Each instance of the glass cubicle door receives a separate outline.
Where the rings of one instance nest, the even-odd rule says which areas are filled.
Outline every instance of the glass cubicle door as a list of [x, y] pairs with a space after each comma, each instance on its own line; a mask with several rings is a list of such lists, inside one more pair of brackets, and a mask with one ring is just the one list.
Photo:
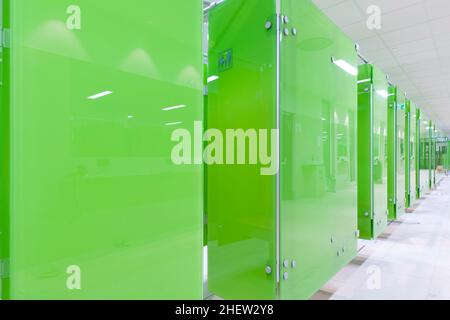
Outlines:
[[10, 272], [3, 286], [3, 298], [23, 299], [202, 299], [202, 166], [176, 166], [171, 156], [174, 143], [170, 139], [175, 128], [184, 128], [189, 132], [193, 132], [193, 121], [202, 120], [202, 2], [189, 0], [159, 1], [133, 0], [126, 3], [117, 1], [92, 0], [3, 0], [4, 27], [10, 36], [8, 47], [4, 48], [3, 101], [2, 107], [3, 145], [8, 144], [2, 159], [9, 181], [1, 181], [4, 192], [1, 229], [2, 259], [8, 259]]

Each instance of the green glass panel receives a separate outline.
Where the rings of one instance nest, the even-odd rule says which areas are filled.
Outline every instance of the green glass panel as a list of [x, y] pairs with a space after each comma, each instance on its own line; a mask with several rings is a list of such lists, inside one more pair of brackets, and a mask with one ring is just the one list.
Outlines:
[[[354, 46], [310, 1], [282, 1], [282, 12], [290, 18], [281, 22], [285, 34], [280, 40], [281, 86], [280, 97], [281, 109], [277, 111], [277, 26], [275, 0], [230, 0], [220, 4], [209, 12], [209, 78], [213, 80], [208, 85], [208, 127], [223, 131], [227, 129], [272, 129], [277, 127], [277, 117], [280, 122], [281, 148], [280, 192], [277, 194], [277, 176], [261, 176], [261, 165], [210, 165], [207, 169], [207, 195], [209, 275], [209, 290], [222, 298], [266, 299], [295, 299], [308, 298], [356, 255], [356, 76], [347, 74], [330, 60], [333, 55], [356, 67], [357, 58]], [[277, 276], [279, 270], [281, 290], [277, 292]], [[280, 253], [277, 266], [277, 251], [279, 244]]]
[[397, 174], [397, 111], [397, 93], [398, 95], [397, 87], [391, 85], [389, 86], [388, 107], [388, 200], [389, 220], [396, 220], [396, 206], [397, 190], [396, 186], [397, 182], [396, 178]]
[[397, 196], [396, 207], [396, 218], [400, 217], [405, 211], [406, 207], [406, 198], [407, 194], [406, 187], [406, 174], [407, 166], [406, 168], [407, 149], [406, 145], [407, 145], [409, 138], [407, 137], [406, 126], [407, 115], [406, 112], [406, 102], [404, 94], [398, 93], [397, 97], [398, 101], [397, 108], [397, 114], [396, 118], [397, 122], [397, 162], [396, 166], [397, 172], [396, 186], [397, 190], [396, 192]]
[[407, 203], [408, 207], [413, 206], [416, 201], [417, 191], [416, 163], [416, 114], [416, 105], [411, 101], [407, 99], [407, 125], [409, 140], [409, 144], [408, 148], [409, 158], [408, 168], [409, 172], [409, 180], [407, 186], [407, 195], [408, 193]]
[[[281, 13], [290, 19], [282, 22], [283, 34], [281, 40], [281, 224], [281, 299], [306, 299], [313, 294], [356, 255], [357, 206], [356, 171], [356, 137], [357, 103], [356, 71], [352, 76], [331, 62], [333, 57], [357, 68], [357, 57], [354, 44], [317, 8], [309, 0], [283, 0]], [[295, 36], [294, 28], [299, 32]]]
[[421, 190], [421, 172], [420, 167], [421, 163], [421, 113], [420, 109], [416, 106], [415, 114], [414, 115], [415, 137], [416, 141], [415, 148], [415, 187], [416, 199], [420, 199], [421, 195], [420, 188]]
[[96, 0], [13, 0], [9, 9], [7, 1], [3, 1], [6, 16], [11, 18], [12, 47], [5, 50], [11, 58], [3, 62], [10, 67], [10, 76], [3, 81], [8, 83], [11, 101], [8, 105], [2, 104], [2, 122], [9, 111], [9, 132], [11, 145], [1, 161], [9, 166], [10, 182], [7, 187], [10, 194], [8, 210], [11, 223], [1, 224], [2, 245], [8, 240], [10, 267], [9, 287], [2, 295], [7, 298], [18, 299], [202, 299], [202, 207], [203, 171], [201, 166], [176, 166], [171, 159], [172, 147], [171, 134], [175, 128], [185, 128], [192, 134], [194, 120], [202, 120], [202, 2], [185, 0], [163, 1], [134, 0], [126, 6], [119, 1]]
[[447, 140], [445, 136], [441, 130], [437, 129], [436, 132], [436, 183], [439, 184], [445, 176], [445, 165], [446, 165], [445, 161], [447, 150]]
[[435, 188], [436, 184], [436, 150], [437, 140], [436, 142], [437, 135], [437, 131], [436, 126], [433, 121], [432, 123], [431, 121], [430, 131], [431, 147], [431, 168], [430, 172], [431, 176], [431, 182], [432, 188]]
[[[10, 110], [9, 106], [10, 102], [10, 97], [9, 93], [11, 86], [9, 79], [10, 73], [10, 51], [0, 46], [0, 175], [1, 179], [0, 184], [0, 261], [4, 263], [10, 260], [10, 225], [9, 204], [10, 190], [9, 186], [10, 182], [10, 160], [9, 153], [10, 145], [9, 141], [10, 137]], [[10, 29], [9, 1], [2, 0], [0, 8], [1, 29]], [[0, 277], [0, 299], [8, 299], [10, 296], [10, 280], [5, 277]]]
[[[215, 164], [207, 167], [208, 257], [209, 291], [225, 299], [276, 299], [276, 175], [261, 175], [261, 165], [227, 165]], [[276, 21], [275, 0], [229, 0], [220, 4], [209, 12], [209, 73], [207, 121], [208, 128], [220, 130], [225, 136], [226, 130], [241, 129], [275, 129], [277, 124], [276, 95]], [[268, 31], [265, 27], [266, 20], [273, 25]], [[271, 267], [272, 273], [266, 274], [265, 267]]]
[[445, 167], [446, 173], [447, 174], [450, 169], [450, 141], [448, 137], [446, 137], [448, 141], [447, 144], [446, 155], [445, 159], [446, 163]]
[[420, 173], [420, 197], [424, 196], [429, 192], [430, 188], [430, 153], [430, 128], [429, 130], [430, 124], [428, 118], [421, 111], [420, 116], [420, 159], [419, 163]]
[[373, 239], [378, 237], [387, 226], [388, 212], [388, 93], [389, 89], [386, 77], [380, 70], [369, 64], [359, 66], [358, 103], [358, 219], [360, 237], [364, 239]]
[[374, 201], [373, 196], [374, 192], [373, 187], [373, 136], [372, 132], [373, 118], [373, 106], [372, 102], [374, 90], [373, 89], [373, 66], [369, 64], [359, 65], [358, 80], [358, 170], [358, 227], [361, 239], [373, 239], [373, 213]]
[[373, 118], [372, 123], [373, 145], [373, 184], [374, 196], [373, 219], [373, 233], [374, 239], [383, 232], [387, 225], [388, 213], [388, 202], [387, 185], [388, 173], [387, 169], [388, 163], [387, 148], [388, 128], [388, 120], [387, 116], [388, 112], [388, 84], [386, 79], [386, 75], [381, 72], [378, 68], [374, 68], [373, 95]]
[[410, 129], [410, 106], [411, 104], [409, 99], [406, 99], [405, 102], [405, 208], [408, 208], [410, 205], [410, 163], [411, 152]]

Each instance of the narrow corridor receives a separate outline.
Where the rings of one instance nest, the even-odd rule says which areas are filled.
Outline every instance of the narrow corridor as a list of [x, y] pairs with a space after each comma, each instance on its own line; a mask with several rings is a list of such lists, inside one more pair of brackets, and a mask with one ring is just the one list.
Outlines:
[[403, 216], [396, 222], [392, 222], [382, 236], [375, 241], [361, 241], [359, 254], [351, 263], [324, 286], [313, 298], [317, 300], [372, 299], [429, 299], [450, 299], [450, 178], [446, 177], [437, 188], [417, 204], [414, 211]]

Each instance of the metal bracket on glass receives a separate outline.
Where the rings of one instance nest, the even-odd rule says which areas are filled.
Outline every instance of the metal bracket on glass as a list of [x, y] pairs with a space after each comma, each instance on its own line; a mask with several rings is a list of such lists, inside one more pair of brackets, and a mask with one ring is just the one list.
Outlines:
[[266, 266], [265, 271], [267, 275], [271, 275], [272, 273], [272, 268], [270, 266]]
[[285, 15], [281, 16], [281, 23], [285, 25], [284, 29], [283, 27], [282, 30], [282, 34], [287, 37], [287, 36], [291, 35], [295, 37], [298, 33], [298, 31], [296, 27], [289, 28], [288, 26], [290, 23], [289, 17]]

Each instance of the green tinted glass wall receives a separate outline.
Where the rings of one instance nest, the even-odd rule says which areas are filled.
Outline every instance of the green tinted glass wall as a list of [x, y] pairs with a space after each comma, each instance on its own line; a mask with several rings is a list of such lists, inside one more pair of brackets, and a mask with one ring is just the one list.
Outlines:
[[445, 171], [447, 152], [448, 152], [447, 147], [447, 139], [441, 130], [437, 129], [436, 136], [436, 183], [439, 184], [445, 176]]
[[[263, 176], [259, 165], [217, 165], [207, 166], [208, 261], [208, 282], [210, 291], [226, 299], [274, 299], [276, 295], [276, 176]], [[276, 96], [276, 29], [275, 2], [271, 0], [227, 0], [209, 12], [209, 79], [216, 79], [208, 84], [207, 128], [220, 130], [224, 135], [227, 129], [267, 129], [276, 128], [277, 123]], [[274, 27], [267, 31], [263, 26], [268, 19]], [[265, 268], [269, 268], [273, 271], [266, 274]]]
[[396, 122], [397, 116], [397, 87], [392, 85], [389, 86], [388, 97], [388, 200], [389, 220], [396, 220], [396, 210], [397, 188], [396, 189], [397, 182], [396, 178], [397, 174], [397, 120]]
[[406, 108], [406, 102], [404, 94], [398, 93], [397, 100], [397, 114], [396, 118], [397, 124], [397, 157], [396, 162], [397, 173], [396, 186], [397, 190], [396, 211], [396, 216], [397, 218], [405, 212], [406, 206], [407, 189], [406, 188], [407, 181], [406, 177], [407, 167], [407, 145], [409, 142], [409, 138], [407, 137], [406, 126], [407, 119]]
[[406, 134], [410, 142], [406, 145], [407, 149], [406, 152], [407, 157], [406, 158], [407, 162], [406, 169], [406, 206], [411, 207], [415, 203], [416, 199], [417, 192], [416, 161], [416, 106], [411, 100], [407, 99], [406, 102]]
[[447, 139], [447, 149], [445, 155], [445, 166], [446, 174], [448, 174], [448, 172], [450, 169], [450, 141], [448, 137], [446, 137]]
[[[356, 160], [357, 96], [356, 76], [346, 72], [331, 62], [331, 58], [343, 61], [356, 68], [357, 58], [354, 44], [318, 9], [309, 0], [283, 0], [281, 13], [289, 18], [282, 25], [283, 33], [281, 41], [281, 195], [280, 203], [281, 227], [281, 299], [307, 298], [313, 294], [356, 255], [357, 206], [356, 191]], [[298, 31], [296, 36], [294, 28]]]
[[432, 121], [430, 124], [430, 133], [431, 153], [431, 162], [430, 171], [431, 177], [430, 175], [431, 183], [431, 187], [435, 189], [436, 183], [436, 153], [437, 147], [436, 149], [437, 139], [437, 129], [435, 123]]
[[387, 226], [388, 212], [388, 90], [388, 84], [385, 75], [378, 69], [368, 64], [359, 66], [358, 84], [358, 225], [361, 239], [372, 239], [378, 237]]
[[[282, 12], [289, 18], [281, 20], [283, 37], [278, 40], [276, 7], [274, 0], [227, 0], [209, 12], [209, 77], [216, 80], [208, 84], [208, 127], [223, 131], [227, 129], [273, 129], [280, 125], [280, 171], [278, 176], [261, 176], [261, 165], [212, 165], [208, 167], [208, 197], [207, 206], [208, 222], [209, 290], [222, 298], [268, 299], [295, 299], [308, 298], [356, 255], [356, 76], [347, 74], [330, 60], [334, 56], [356, 66], [357, 57], [353, 44], [309, 1], [282, 1]], [[281, 75], [278, 101], [277, 96], [277, 65], [279, 61]], [[280, 60], [277, 59], [277, 45], [280, 50]]]
[[427, 117], [421, 111], [420, 116], [420, 159], [419, 163], [420, 177], [420, 197], [424, 196], [429, 192], [431, 180], [430, 179], [430, 168], [431, 164], [430, 155], [430, 123]]
[[420, 192], [421, 184], [421, 172], [420, 168], [421, 154], [421, 137], [420, 139], [421, 133], [421, 113], [420, 109], [416, 106], [415, 112], [414, 115], [415, 137], [415, 142], [416, 140], [415, 147], [415, 189], [416, 199], [419, 199], [421, 196]]
[[[194, 120], [202, 120], [202, 1], [158, 1], [136, 0], [126, 3], [102, 0], [16, 0], [4, 2], [5, 26], [11, 30], [11, 48], [6, 49], [5, 69], [10, 66], [10, 74], [6, 73], [4, 94], [10, 94], [11, 103], [2, 103], [2, 123], [7, 126], [9, 139], [3, 134], [2, 148], [9, 143], [8, 154], [2, 153], [3, 166], [10, 164], [6, 172], [10, 175], [8, 206], [3, 203], [1, 233], [2, 257], [10, 260], [10, 277], [3, 297], [15, 299], [159, 299], [173, 298], [202, 299], [202, 166], [175, 166], [171, 160], [171, 134], [176, 127], [192, 130]], [[163, 27], [170, 20], [170, 28]], [[9, 216], [10, 224], [4, 217]]]

